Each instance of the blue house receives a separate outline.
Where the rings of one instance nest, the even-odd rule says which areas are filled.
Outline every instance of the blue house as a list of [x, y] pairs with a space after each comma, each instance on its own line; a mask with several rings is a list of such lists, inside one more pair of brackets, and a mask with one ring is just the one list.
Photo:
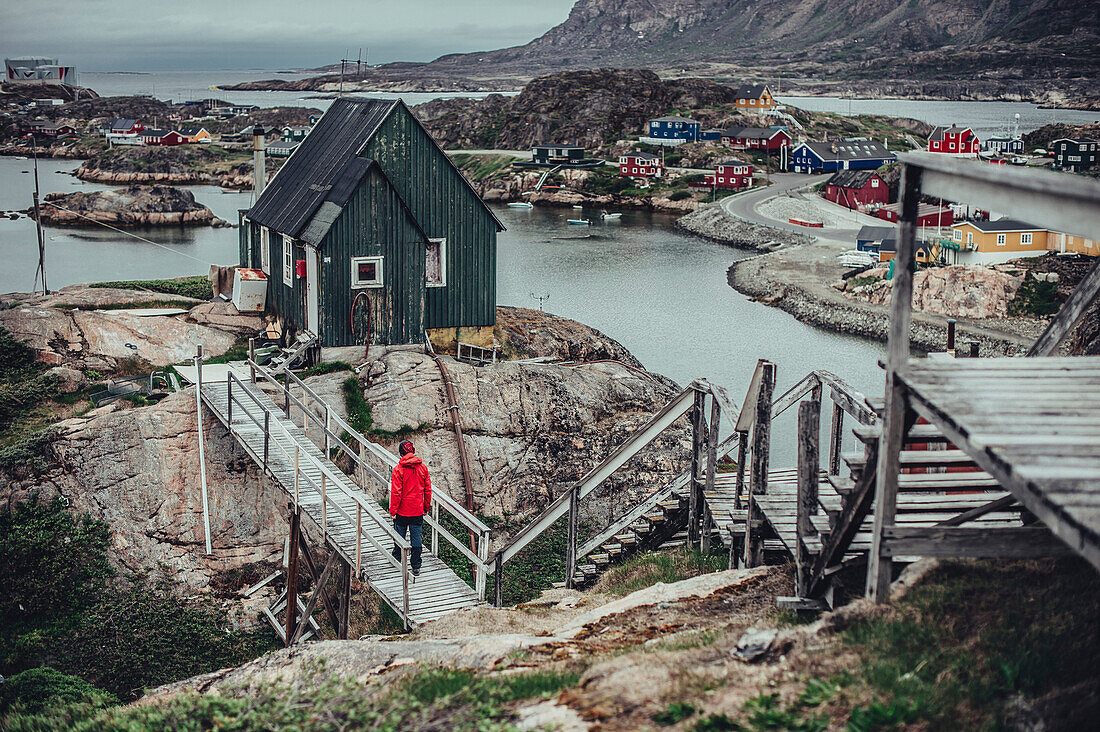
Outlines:
[[884, 242], [895, 242], [897, 235], [896, 227], [890, 226], [889, 227], [865, 225], [861, 227], [857, 234], [856, 241], [858, 251], [864, 251], [878, 253]]
[[1020, 138], [996, 137], [986, 139], [985, 144], [986, 149], [1002, 153], [1021, 154], [1024, 152], [1024, 141]]
[[674, 116], [669, 116], [650, 120], [648, 124], [650, 138], [659, 139], [694, 141], [701, 139], [701, 127], [700, 123], [690, 119]]
[[723, 133], [722, 129], [713, 129], [705, 129], [700, 132], [700, 140], [705, 141], [719, 141]]
[[807, 142], [799, 144], [791, 153], [791, 170], [798, 173], [827, 172], [851, 169], [875, 169], [896, 160], [896, 156], [877, 141], [865, 138], [846, 138], [841, 140], [828, 142]]

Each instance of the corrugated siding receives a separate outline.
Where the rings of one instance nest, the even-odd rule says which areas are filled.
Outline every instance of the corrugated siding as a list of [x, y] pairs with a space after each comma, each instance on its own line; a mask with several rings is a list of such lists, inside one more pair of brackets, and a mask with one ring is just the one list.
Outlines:
[[[421, 342], [423, 338], [425, 255], [422, 237], [402, 205], [397, 193], [376, 167], [368, 173], [328, 232], [321, 246], [320, 326], [323, 346], [364, 345], [366, 336], [365, 315], [369, 301], [370, 323], [370, 343], [375, 344], [397, 344]], [[361, 256], [383, 256], [383, 288], [351, 288], [351, 258]], [[351, 324], [353, 302], [355, 305], [355, 333]]]
[[[495, 323], [496, 287], [496, 224], [490, 213], [422, 128], [403, 106], [398, 106], [375, 133], [363, 154], [376, 160], [399, 193], [429, 237], [445, 237], [447, 241], [447, 286], [427, 288], [425, 300], [424, 328], [491, 325]], [[423, 251], [418, 269], [423, 282], [424, 256]]]
[[[292, 276], [292, 287], [283, 283], [283, 256], [284, 238], [279, 234], [273, 231], [270, 235], [270, 271], [268, 275], [267, 302], [267, 309], [275, 311], [285, 318], [288, 324], [299, 330], [304, 329], [306, 324], [304, 305], [304, 281]], [[291, 242], [295, 249], [294, 259], [305, 258], [301, 253], [301, 247]]]

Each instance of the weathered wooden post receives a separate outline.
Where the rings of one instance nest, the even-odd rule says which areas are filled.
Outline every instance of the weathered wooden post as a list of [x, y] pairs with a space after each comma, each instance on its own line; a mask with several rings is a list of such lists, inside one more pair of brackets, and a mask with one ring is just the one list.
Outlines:
[[820, 399], [811, 399], [800, 403], [798, 417], [798, 439], [797, 488], [798, 492], [795, 553], [796, 569], [796, 595], [801, 598], [807, 596], [809, 573], [812, 561], [806, 546], [806, 538], [816, 534], [810, 516], [818, 514], [818, 486], [820, 465], [819, 448], [820, 416]]
[[575, 488], [570, 490], [568, 508], [568, 518], [566, 554], [566, 572], [565, 583], [566, 587], [571, 589], [575, 586], [573, 577], [577, 558], [576, 554], [579, 513], [579, 499]]
[[212, 539], [210, 531], [209, 504], [205, 460], [202, 403], [202, 361], [203, 347], [199, 344], [194, 358], [196, 369], [196, 391], [197, 427], [203, 512], [205, 543], [206, 555], [212, 554]]
[[829, 452], [829, 474], [834, 476], [839, 475], [841, 464], [841, 454], [843, 447], [843, 433], [844, 411], [840, 404], [834, 401], [832, 412]]
[[770, 452], [771, 407], [776, 377], [776, 366], [768, 361], [762, 364], [760, 389], [757, 396], [756, 410], [753, 428], [753, 440], [750, 477], [750, 490], [748, 494], [748, 509], [746, 519], [746, 540], [744, 550], [744, 564], [748, 567], [758, 566], [763, 560], [763, 543], [759, 537], [759, 529], [763, 520], [753, 495], [765, 494], [767, 489]]
[[295, 634], [298, 596], [297, 582], [298, 576], [298, 560], [300, 535], [299, 528], [300, 516], [296, 506], [290, 506], [290, 527], [287, 572], [287, 590], [286, 597], [287, 605], [285, 623], [285, 643], [289, 647]]
[[499, 551], [495, 558], [494, 569], [494, 606], [498, 607], [502, 607], [503, 585], [503, 558]]
[[711, 515], [705, 500], [707, 494], [713, 494], [715, 484], [717, 464], [717, 452], [719, 440], [721, 406], [712, 393], [711, 400], [710, 422], [707, 434], [705, 486], [704, 490], [700, 492], [700, 499], [703, 504], [700, 508], [703, 517], [701, 551], [708, 554], [711, 549]]
[[351, 567], [348, 563], [341, 561], [341, 567], [342, 571], [340, 583], [339, 618], [338, 638], [346, 641], [349, 631], [351, 583], [352, 576]]
[[882, 539], [885, 528], [895, 522], [901, 451], [909, 409], [906, 387], [896, 376], [908, 360], [909, 348], [915, 243], [918, 207], [921, 185], [921, 169], [908, 164], [903, 166], [901, 181], [901, 207], [894, 269], [887, 357], [884, 417], [877, 466], [877, 489], [871, 551], [869, 555], [866, 594], [871, 601], [882, 602], [888, 599], [892, 573], [892, 558], [883, 554]]
[[704, 452], [706, 437], [705, 407], [706, 393], [696, 388], [694, 392], [694, 403], [691, 413], [692, 435], [692, 447], [689, 490], [688, 545], [693, 546], [699, 545], [701, 538], [701, 524], [703, 451]]
[[735, 488], [735, 509], [741, 509], [742, 496], [744, 491], [745, 468], [746, 464], [749, 435], [749, 431], [740, 431], [738, 442], [737, 468]]
[[484, 531], [479, 534], [477, 555], [480, 561], [475, 573], [475, 590], [477, 594], [479, 602], [484, 602], [486, 593], [486, 568], [489, 546], [489, 533]]
[[250, 337], [248, 340], [248, 355], [251, 383], [255, 384], [257, 380], [256, 376], [255, 359], [255, 338]]
[[284, 365], [283, 372], [284, 398], [284, 414], [288, 420], [290, 417], [290, 393], [289, 388], [290, 382], [289, 369]]
[[264, 415], [264, 433], [263, 456], [263, 468], [265, 472], [267, 471], [269, 454], [270, 428], [270, 413], [265, 408]]
[[402, 547], [401, 554], [403, 598], [403, 615], [405, 630], [411, 629], [411, 622], [409, 616], [409, 609], [410, 605], [409, 598], [409, 571], [410, 547]]

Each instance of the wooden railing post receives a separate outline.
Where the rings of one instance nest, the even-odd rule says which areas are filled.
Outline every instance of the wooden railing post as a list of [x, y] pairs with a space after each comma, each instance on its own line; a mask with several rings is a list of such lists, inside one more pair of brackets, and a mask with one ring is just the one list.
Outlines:
[[701, 543], [701, 551], [708, 554], [711, 549], [711, 517], [709, 508], [705, 502], [706, 495], [713, 492], [715, 484], [717, 464], [721, 409], [718, 400], [712, 396], [711, 401], [710, 423], [707, 435], [706, 454], [705, 487], [700, 493], [701, 506], [703, 519]]
[[300, 515], [296, 506], [291, 509], [287, 572], [287, 591], [286, 595], [287, 605], [285, 623], [285, 645], [290, 646], [295, 633], [296, 625], [298, 593], [297, 589], [299, 544], [300, 536]]
[[758, 529], [763, 519], [753, 495], [765, 494], [767, 489], [770, 454], [770, 432], [773, 394], [776, 380], [776, 366], [769, 362], [763, 362], [761, 372], [761, 383], [757, 398], [753, 428], [753, 441], [751, 461], [750, 484], [746, 522], [746, 535], [744, 550], [744, 564], [748, 567], [758, 566], [763, 560], [763, 543], [759, 536]]
[[402, 547], [401, 551], [402, 577], [402, 587], [403, 617], [406, 630], [410, 629], [409, 609], [410, 605], [409, 598], [409, 566], [410, 548], [406, 547]]
[[830, 440], [829, 455], [829, 474], [834, 476], [839, 475], [841, 464], [841, 456], [843, 441], [843, 431], [844, 411], [840, 404], [834, 401], [832, 412]]
[[706, 395], [703, 391], [696, 389], [694, 395], [694, 404], [691, 412], [692, 438], [692, 446], [689, 488], [688, 542], [689, 546], [697, 546], [701, 540], [702, 472], [704, 460], [703, 456], [706, 442], [705, 404]]
[[329, 406], [325, 403], [324, 443], [324, 454], [326, 458], [330, 458], [330, 439], [329, 437], [331, 429], [331, 419]]
[[227, 425], [230, 432], [232, 433], [232, 409], [233, 405], [232, 386], [233, 380], [231, 372], [227, 377]]
[[738, 433], [739, 434], [735, 491], [735, 509], [741, 510], [741, 503], [744, 492], [744, 486], [747, 451], [749, 436], [749, 431], [743, 431]]
[[494, 575], [494, 604], [497, 608], [502, 606], [503, 588], [503, 557], [501, 553], [498, 553], [495, 558]]
[[269, 454], [270, 426], [270, 413], [265, 408], [264, 415], [264, 434], [263, 457], [263, 468], [265, 472], [267, 471]]
[[322, 525], [322, 534], [327, 542], [327, 512], [326, 475], [323, 470], [321, 473], [321, 491]]
[[489, 533], [484, 531], [479, 533], [478, 540], [478, 548], [477, 553], [480, 561], [479, 565], [475, 568], [475, 590], [477, 594], [479, 602], [484, 602], [486, 593], [486, 564], [488, 555], [489, 543]]
[[294, 483], [294, 503], [296, 510], [300, 503], [300, 495], [299, 491], [300, 477], [300, 445], [296, 444], [295, 447], [295, 460]]
[[355, 569], [357, 580], [361, 575], [362, 534], [362, 505], [357, 502], [356, 535], [356, 554], [355, 560], [356, 562]]
[[[439, 532], [437, 528], [432, 528], [431, 545], [431, 554], [438, 556], [439, 545], [438, 541], [439, 537]], [[433, 501], [431, 508], [431, 517], [438, 526], [439, 523], [439, 501]]]
[[289, 370], [285, 365], [283, 371], [284, 399], [284, 414], [288, 420], [290, 417], [290, 394], [289, 387], [290, 383]]
[[575, 488], [570, 490], [568, 516], [566, 555], [566, 572], [565, 583], [566, 587], [572, 589], [574, 585], [573, 575], [575, 571], [577, 543], [577, 535], [579, 512], [579, 501], [577, 492]]
[[255, 384], [257, 380], [256, 376], [255, 359], [255, 338], [248, 338], [248, 355], [251, 383]]
[[806, 546], [806, 538], [816, 534], [810, 517], [818, 513], [818, 487], [820, 466], [819, 445], [820, 419], [820, 399], [810, 399], [799, 404], [798, 425], [797, 501], [796, 510], [796, 545], [795, 550], [796, 572], [796, 596], [807, 597], [809, 573], [812, 561]]

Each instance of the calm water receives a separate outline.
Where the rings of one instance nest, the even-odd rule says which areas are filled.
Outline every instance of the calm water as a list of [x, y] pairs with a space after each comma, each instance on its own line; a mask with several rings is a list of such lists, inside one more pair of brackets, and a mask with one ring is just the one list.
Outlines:
[[838, 113], [844, 115], [870, 114], [917, 119], [935, 125], [958, 125], [972, 128], [980, 138], [1010, 133], [1015, 122], [1014, 115], [1018, 114], [1021, 135], [1051, 123], [1082, 124], [1100, 121], [1100, 112], [1056, 109], [1042, 109], [1030, 103], [910, 100], [879, 100], [830, 97], [795, 97], [783, 96], [780, 102], [811, 111]]
[[[784, 312], [751, 301], [729, 287], [725, 276], [731, 263], [749, 253], [684, 235], [672, 228], [672, 217], [626, 212], [618, 224], [595, 224], [590, 230], [565, 223], [579, 213], [570, 209], [517, 210], [501, 206], [495, 209], [509, 230], [499, 235], [498, 300], [501, 304], [539, 307], [534, 295], [550, 295], [544, 306], [548, 311], [584, 322], [620, 341], [648, 367], [684, 384], [698, 376], [727, 387], [739, 403], [757, 359], [766, 357], [777, 364], [781, 390], [814, 368], [830, 369], [866, 393], [881, 392], [881, 373], [875, 364], [885, 351], [880, 344], [818, 330], [801, 323]], [[209, 264], [237, 263], [237, 229], [134, 229], [154, 245], [104, 229], [47, 229], [47, 272], [51, 288], [91, 281], [169, 277], [207, 273]], [[34, 222], [24, 217], [16, 221], [0, 220], [0, 292], [27, 291], [32, 288], [37, 255]], [[31, 204], [32, 162], [0, 157], [0, 210], [24, 209]], [[235, 222], [237, 208], [249, 206], [249, 194], [224, 194], [213, 186], [192, 186], [195, 197], [224, 219]], [[77, 167], [74, 161], [40, 161], [42, 192], [103, 189], [93, 184], [74, 185], [75, 179], [65, 173]], [[598, 218], [598, 212], [584, 211], [583, 216]]]

